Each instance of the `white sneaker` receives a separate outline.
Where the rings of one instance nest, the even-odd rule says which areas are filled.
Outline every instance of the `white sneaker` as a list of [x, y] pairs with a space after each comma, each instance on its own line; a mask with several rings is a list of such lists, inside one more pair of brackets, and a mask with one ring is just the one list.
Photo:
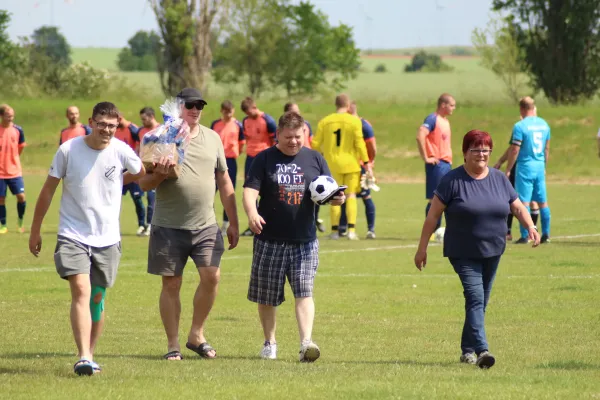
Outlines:
[[147, 225], [146, 230], [145, 228], [144, 235], [146, 236], [150, 236], [151, 230], [151, 225]]
[[145, 231], [145, 227], [143, 226], [139, 226], [136, 233], [138, 237], [139, 236], [143, 236]]
[[320, 349], [314, 342], [310, 341], [301, 345], [299, 353], [299, 362], [313, 362], [317, 360], [320, 356]]
[[334, 232], [332, 232], [329, 237], [332, 240], [338, 240], [340, 237], [339, 233], [336, 231]]
[[226, 237], [227, 235], [227, 229], [229, 228], [230, 224], [230, 222], [228, 221], [224, 221], [221, 227], [221, 233], [223, 237]]
[[348, 232], [348, 234], [347, 238], [350, 240], [359, 240], [359, 238], [357, 234], [355, 233], [357, 232], [351, 231], [353, 232]]
[[263, 348], [260, 353], [260, 357], [263, 359], [276, 359], [277, 357], [277, 344], [275, 343], [271, 344], [269, 341], [265, 341]]
[[366, 235], [366, 239], [375, 239], [376, 237], [376, 235], [374, 231], [368, 231]]

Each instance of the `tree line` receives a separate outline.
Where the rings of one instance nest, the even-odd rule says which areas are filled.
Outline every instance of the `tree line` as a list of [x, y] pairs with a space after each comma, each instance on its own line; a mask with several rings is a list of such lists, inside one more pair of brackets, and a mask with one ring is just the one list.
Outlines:
[[535, 92], [542, 92], [554, 104], [572, 104], [595, 97], [600, 86], [600, 0], [493, 0], [493, 10], [508, 16], [502, 17], [499, 13], [485, 29], [476, 29], [472, 34], [473, 43], [482, 57], [482, 64], [501, 78], [505, 85], [507, 94], [516, 101], [522, 92], [530, 88]]

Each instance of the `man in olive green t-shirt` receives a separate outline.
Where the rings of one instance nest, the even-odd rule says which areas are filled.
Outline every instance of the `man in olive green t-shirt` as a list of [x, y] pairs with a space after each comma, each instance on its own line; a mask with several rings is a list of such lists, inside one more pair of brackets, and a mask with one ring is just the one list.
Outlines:
[[162, 276], [162, 290], [159, 302], [161, 316], [168, 340], [168, 351], [164, 357], [169, 360], [183, 360], [178, 337], [179, 318], [181, 310], [180, 295], [183, 271], [189, 256], [194, 262], [200, 275], [200, 283], [196, 291], [193, 303], [194, 307], [192, 323], [186, 347], [204, 358], [216, 358], [216, 351], [207, 342], [204, 336], [204, 324], [215, 301], [220, 274], [219, 266], [224, 249], [224, 242], [214, 213], [214, 194], [215, 182], [219, 190], [221, 201], [230, 221], [227, 231], [229, 249], [236, 248], [239, 238], [239, 228], [234, 189], [228, 174], [223, 146], [219, 134], [199, 124], [202, 110], [207, 103], [197, 89], [185, 88], [176, 97], [182, 104], [182, 117], [190, 127], [191, 140], [186, 150], [179, 177], [175, 179], [167, 179], [169, 172], [174, 166], [172, 162], [164, 158], [157, 163], [153, 171], [139, 182], [144, 192], [156, 188], [156, 204], [152, 221], [148, 254], [148, 273]]

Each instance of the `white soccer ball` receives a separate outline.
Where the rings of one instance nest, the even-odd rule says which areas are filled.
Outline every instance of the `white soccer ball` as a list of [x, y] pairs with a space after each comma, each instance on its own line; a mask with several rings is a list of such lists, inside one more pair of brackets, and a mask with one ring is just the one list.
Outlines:
[[311, 181], [309, 185], [309, 189], [311, 196], [312, 201], [318, 204], [322, 204], [329, 200], [332, 196], [337, 190], [339, 186], [333, 178], [329, 176], [322, 175], [316, 177]]
[[434, 233], [435, 240], [440, 243], [443, 242], [445, 231], [445, 227], [439, 227]]

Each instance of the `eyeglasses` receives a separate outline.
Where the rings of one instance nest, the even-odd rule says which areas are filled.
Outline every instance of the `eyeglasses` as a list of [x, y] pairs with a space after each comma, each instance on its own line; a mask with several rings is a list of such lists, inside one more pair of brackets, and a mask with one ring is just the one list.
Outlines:
[[195, 107], [197, 110], [202, 111], [204, 107], [205, 103], [201, 101], [197, 101], [195, 102], [185, 102], [185, 108], [189, 110], [193, 109]]
[[113, 130], [117, 129], [119, 125], [117, 124], [110, 124], [103, 122], [98, 122], [94, 120], [94, 121], [99, 129], [107, 129], [112, 131]]
[[488, 155], [493, 151], [490, 149], [469, 149], [469, 152], [472, 154], [479, 154]]

